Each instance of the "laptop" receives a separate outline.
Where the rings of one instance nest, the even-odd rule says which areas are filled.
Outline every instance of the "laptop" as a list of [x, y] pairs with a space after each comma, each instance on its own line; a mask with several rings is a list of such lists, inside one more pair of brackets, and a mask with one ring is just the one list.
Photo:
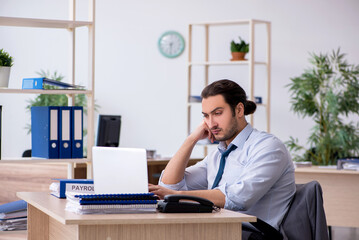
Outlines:
[[146, 149], [132, 148], [104, 147], [93, 147], [93, 168], [94, 188], [95, 194], [112, 194], [135, 193], [148, 193], [148, 183]]

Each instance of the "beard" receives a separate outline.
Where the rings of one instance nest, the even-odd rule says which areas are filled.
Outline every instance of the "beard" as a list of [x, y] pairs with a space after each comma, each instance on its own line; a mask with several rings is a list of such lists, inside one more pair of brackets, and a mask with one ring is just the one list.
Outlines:
[[219, 130], [223, 131], [223, 136], [218, 136], [214, 135], [215, 139], [218, 141], [226, 141], [235, 137], [239, 132], [239, 124], [237, 122], [235, 117], [234, 116], [231, 120], [229, 128], [226, 130], [221, 129], [217, 128], [213, 128], [213, 130], [219, 129]]

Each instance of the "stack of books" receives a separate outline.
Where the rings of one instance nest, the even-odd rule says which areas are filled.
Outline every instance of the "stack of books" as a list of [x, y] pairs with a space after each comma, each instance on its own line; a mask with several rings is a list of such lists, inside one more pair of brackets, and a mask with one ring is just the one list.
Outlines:
[[26, 230], [27, 228], [27, 202], [26, 202], [22, 200], [17, 200], [19, 201], [16, 201], [0, 205], [0, 231]]
[[66, 209], [64, 210], [78, 214], [98, 214], [121, 213], [151, 213], [156, 212], [158, 198], [152, 193], [142, 193], [120, 194], [80, 194], [66, 193], [67, 200]]

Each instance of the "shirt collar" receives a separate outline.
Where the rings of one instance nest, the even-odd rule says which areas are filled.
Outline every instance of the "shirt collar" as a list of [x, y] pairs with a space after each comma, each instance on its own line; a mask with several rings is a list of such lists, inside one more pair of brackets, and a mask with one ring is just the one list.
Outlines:
[[238, 134], [226, 148], [226, 145], [224, 141], [221, 141], [218, 146], [218, 150], [222, 153], [227, 149], [231, 147], [231, 145], [234, 145], [238, 147], [236, 148], [242, 149], [244, 145], [244, 144], [252, 132], [253, 131], [253, 127], [248, 123], [244, 129]]

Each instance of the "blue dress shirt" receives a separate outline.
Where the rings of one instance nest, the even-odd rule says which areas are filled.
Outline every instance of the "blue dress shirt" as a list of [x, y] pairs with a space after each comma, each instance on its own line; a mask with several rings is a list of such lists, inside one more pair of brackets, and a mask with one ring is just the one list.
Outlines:
[[[278, 229], [283, 218], [288, 209], [291, 200], [295, 192], [295, 188], [294, 167], [290, 155], [282, 142], [273, 135], [253, 129], [249, 123], [235, 138], [229, 145], [228, 148], [235, 144], [237, 148], [231, 152], [227, 158], [223, 174], [218, 186], [214, 189], [219, 189], [225, 196], [225, 209], [242, 212], [243, 213], [256, 216]], [[218, 148], [212, 152], [206, 157], [195, 165], [186, 168], [184, 178], [177, 184], [165, 184], [159, 179], [159, 185], [175, 190], [203, 190], [210, 189], [216, 176], [220, 163], [221, 153], [226, 150], [224, 142], [220, 142]]]

